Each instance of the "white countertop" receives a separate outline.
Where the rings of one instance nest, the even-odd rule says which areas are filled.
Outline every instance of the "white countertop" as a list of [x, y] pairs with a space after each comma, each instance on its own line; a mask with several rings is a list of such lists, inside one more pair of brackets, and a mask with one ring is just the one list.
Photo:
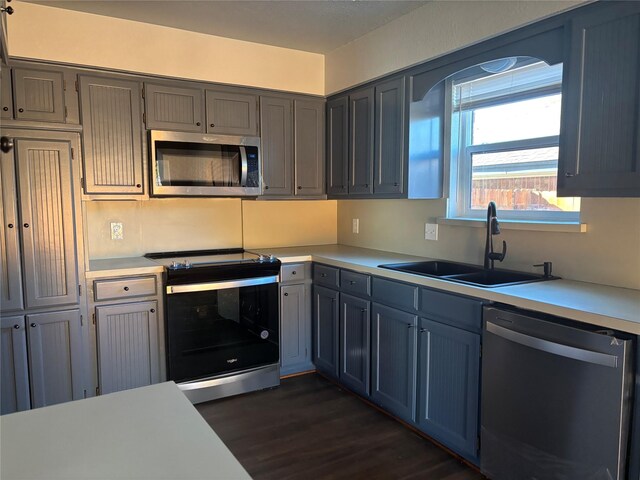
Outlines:
[[248, 474], [220, 439], [172, 381], [150, 386], [8, 415], [0, 416], [0, 454], [1, 458], [0, 477], [4, 480], [82, 480], [105, 479], [156, 480], [251, 479]]
[[274, 254], [284, 263], [312, 261], [434, 288], [442, 290], [559, 316], [587, 323], [640, 335], [640, 290], [628, 289], [562, 279], [558, 280], [492, 288], [485, 288], [455, 283], [449, 281], [379, 268], [380, 264], [432, 260], [432, 259], [361, 248], [338, 245], [322, 245], [316, 246], [281, 248], [252, 249], [253, 252]]
[[128, 258], [98, 259], [89, 261], [89, 269], [85, 274], [87, 279], [124, 275], [137, 275], [161, 273], [164, 269], [164, 267], [153, 261], [143, 257], [130, 257]]

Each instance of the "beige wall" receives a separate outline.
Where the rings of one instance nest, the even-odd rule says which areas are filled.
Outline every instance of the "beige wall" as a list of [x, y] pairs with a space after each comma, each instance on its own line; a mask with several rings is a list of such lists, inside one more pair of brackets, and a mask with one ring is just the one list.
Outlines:
[[441, 55], [572, 7], [585, 2], [575, 0], [553, 1], [528, 0], [478, 1], [462, 1], [448, 0], [429, 2], [424, 6], [394, 20], [371, 32], [327, 54], [325, 58], [325, 92], [329, 94], [403, 68]]
[[[176, 198], [172, 199], [154, 199], [147, 201], [106, 201], [84, 202], [86, 217], [86, 241], [90, 259], [131, 257], [150, 252], [180, 250], [224, 248], [243, 246], [247, 248], [337, 243], [337, 206], [335, 201], [256, 201], [236, 199], [196, 198], [192, 199]], [[110, 240], [110, 222], [123, 222], [124, 240]]]
[[145, 73], [322, 95], [324, 91], [324, 55], [219, 37], [160, 26], [15, 1], [15, 13], [8, 17], [9, 53], [11, 57], [21, 57], [124, 70]]
[[[584, 233], [556, 233], [529, 231], [504, 230], [496, 239], [498, 250], [503, 239], [508, 243], [507, 257], [500, 267], [535, 272], [531, 265], [552, 260], [554, 267], [554, 273], [565, 278], [629, 288], [640, 289], [640, 199], [592, 199], [584, 198], [580, 220], [588, 224], [588, 231]], [[346, 200], [338, 202], [338, 242], [344, 244], [423, 256], [481, 264], [483, 260], [485, 237], [485, 228], [439, 225], [438, 241], [424, 240], [424, 224], [446, 214], [446, 200]], [[352, 218], [360, 218], [360, 234], [351, 233]]]

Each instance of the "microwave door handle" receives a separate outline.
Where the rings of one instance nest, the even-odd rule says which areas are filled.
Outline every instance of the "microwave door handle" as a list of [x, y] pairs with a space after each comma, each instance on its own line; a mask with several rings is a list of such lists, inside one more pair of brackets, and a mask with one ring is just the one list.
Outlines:
[[247, 183], [248, 169], [248, 162], [247, 158], [246, 149], [244, 146], [239, 146], [240, 155], [241, 159], [241, 175], [240, 184], [243, 188]]

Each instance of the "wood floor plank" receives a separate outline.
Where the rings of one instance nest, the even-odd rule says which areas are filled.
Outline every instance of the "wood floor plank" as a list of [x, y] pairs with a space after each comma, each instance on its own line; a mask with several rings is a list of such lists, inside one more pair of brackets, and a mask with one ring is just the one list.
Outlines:
[[311, 374], [283, 379], [279, 388], [196, 405], [201, 414], [255, 480], [337, 479], [378, 479], [479, 480], [485, 477], [409, 429], [318, 375]]

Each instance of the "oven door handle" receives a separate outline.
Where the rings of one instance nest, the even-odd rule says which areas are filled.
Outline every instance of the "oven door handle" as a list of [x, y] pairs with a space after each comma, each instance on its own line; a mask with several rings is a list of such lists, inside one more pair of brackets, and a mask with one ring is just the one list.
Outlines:
[[166, 292], [168, 295], [172, 294], [218, 290], [270, 284], [279, 282], [279, 275], [270, 276], [238, 280], [193, 284], [166, 286]]

